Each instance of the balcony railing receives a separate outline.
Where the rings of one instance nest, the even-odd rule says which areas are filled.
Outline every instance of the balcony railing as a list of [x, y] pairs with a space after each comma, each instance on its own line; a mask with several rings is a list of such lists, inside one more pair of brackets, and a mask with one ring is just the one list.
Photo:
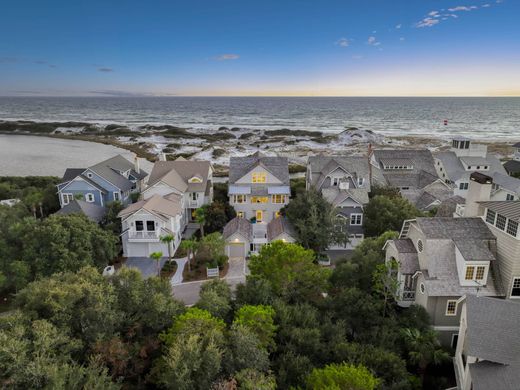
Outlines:
[[159, 232], [157, 231], [130, 231], [129, 234], [129, 239], [140, 240], [158, 240], [159, 238]]
[[457, 204], [456, 207], [455, 214], [456, 214], [461, 217], [464, 217], [465, 213], [465, 204]]
[[414, 301], [415, 299], [415, 291], [408, 290], [404, 290], [401, 294], [401, 300], [404, 301]]

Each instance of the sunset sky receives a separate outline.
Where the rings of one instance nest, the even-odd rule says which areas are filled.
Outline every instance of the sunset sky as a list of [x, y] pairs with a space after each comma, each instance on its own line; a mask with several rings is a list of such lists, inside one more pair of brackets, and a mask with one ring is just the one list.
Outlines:
[[1, 7], [0, 40], [0, 95], [76, 96], [209, 95], [386, 96], [520, 96], [520, 0], [471, 1], [417, 0], [362, 0], [314, 1], [308, 0], [214, 1], [92, 1], [18, 0], [3, 3]]

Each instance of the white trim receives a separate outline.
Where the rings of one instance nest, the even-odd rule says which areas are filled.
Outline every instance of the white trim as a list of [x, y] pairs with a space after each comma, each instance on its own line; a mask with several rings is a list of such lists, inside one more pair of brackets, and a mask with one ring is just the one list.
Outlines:
[[[121, 201], [122, 196], [120, 192], [121, 191], [113, 191], [113, 197], [114, 201]], [[116, 197], [116, 193], [117, 195], [117, 200]]]
[[510, 299], [520, 299], [520, 295], [516, 296], [513, 296], [512, 293], [514, 283], [515, 279], [520, 279], [520, 276], [516, 276], [512, 277], [512, 279], [510, 291]]
[[[63, 205], [67, 205], [72, 201], [74, 200], [74, 194], [72, 193], [61, 193], [62, 206]], [[68, 198], [69, 195], [72, 199], [70, 201]]]
[[433, 329], [437, 331], [459, 331], [459, 326], [433, 326]]
[[[93, 203], [95, 202], [95, 198], [94, 194], [93, 194], [89, 192], [85, 194], [85, 201], [89, 203]], [[89, 201], [89, 197], [91, 197], [91, 198]]]
[[[458, 311], [458, 300], [450, 299], [448, 301], [447, 299], [446, 306], [445, 315], [448, 316], [456, 316]], [[450, 303], [454, 303], [453, 302], [455, 303], [454, 313], [449, 313], [448, 310]]]
[[94, 184], [91, 183], [86, 181], [85, 179], [80, 176], [76, 176], [76, 177], [65, 184], [59, 191], [60, 192], [64, 190], [66, 188], [72, 183], [76, 181], [81, 181], [92, 187], [96, 190], [101, 192], [105, 191], [106, 192], [101, 186], [94, 182]]
[[[353, 226], [362, 226], [363, 222], [363, 214], [361, 213], [351, 213], [350, 216], [350, 225]], [[352, 216], [360, 216], [360, 222], [358, 223], [353, 223], [352, 224], [353, 220]]]

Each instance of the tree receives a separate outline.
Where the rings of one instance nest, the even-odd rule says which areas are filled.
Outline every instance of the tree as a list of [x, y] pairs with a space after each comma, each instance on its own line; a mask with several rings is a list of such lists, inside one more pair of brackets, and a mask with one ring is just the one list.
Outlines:
[[268, 349], [274, 347], [274, 335], [276, 331], [276, 327], [274, 324], [274, 319], [275, 311], [271, 306], [257, 305], [259, 306], [244, 305], [236, 312], [233, 324], [244, 326], [251, 330], [258, 338], [260, 342], [260, 347]]
[[214, 280], [204, 283], [201, 288], [200, 294], [200, 298], [196, 306], [211, 313], [215, 317], [225, 320], [228, 318], [232, 308], [231, 303], [231, 291], [229, 285], [224, 280], [214, 279]]
[[193, 257], [194, 259], [195, 255], [195, 254], [199, 247], [199, 242], [194, 239], [183, 239], [180, 244], [180, 248], [186, 251], [187, 252], [188, 266], [188, 271], [191, 272], [191, 262]]
[[385, 263], [377, 265], [375, 270], [373, 274], [373, 288], [375, 293], [379, 294], [383, 297], [384, 301], [383, 310], [383, 317], [386, 316], [389, 301], [394, 297], [397, 292], [399, 287], [399, 283], [396, 277], [397, 269], [398, 265], [395, 260], [391, 260], [388, 264]]
[[276, 383], [275, 378], [271, 375], [266, 374], [253, 369], [248, 368], [240, 371], [236, 373], [235, 378], [238, 384], [238, 390], [276, 390]]
[[228, 202], [224, 203], [217, 201], [215, 201], [206, 207], [204, 213], [205, 217], [204, 230], [205, 233], [221, 232], [226, 224], [232, 219], [236, 216], [236, 212], [234, 211], [233, 207], [230, 206]]
[[23, 201], [31, 210], [33, 214], [34, 218], [37, 218], [37, 208], [39, 208], [40, 214], [40, 218], [43, 218], [43, 210], [42, 206], [43, 202], [43, 193], [39, 190], [35, 188], [30, 188], [25, 195]]
[[346, 244], [348, 241], [348, 234], [346, 226], [346, 221], [344, 218], [338, 219], [336, 209], [321, 196], [314, 188], [310, 190], [299, 194], [282, 211], [294, 227], [298, 235], [298, 241], [305, 248], [314, 250], [316, 253], [320, 253], [327, 249], [331, 244]]
[[222, 259], [224, 256], [227, 262], [227, 257], [225, 257], [225, 247], [226, 244], [222, 234], [218, 233], [219, 232], [215, 232], [201, 238], [201, 246], [205, 248], [208, 251], [211, 261], [217, 265], [223, 261]]
[[150, 258], [156, 262], [156, 270], [158, 277], [160, 274], [160, 263], [163, 256], [163, 253], [159, 251], [160, 252], [154, 252], [150, 254]]
[[120, 201], [113, 201], [106, 204], [106, 211], [104, 216], [100, 224], [103, 229], [111, 232], [115, 234], [116, 236], [120, 236], [121, 232], [121, 221], [118, 215], [119, 213], [124, 207]]
[[260, 346], [260, 341], [252, 329], [242, 325], [233, 325], [229, 332], [227, 347], [223, 360], [224, 367], [226, 372], [231, 375], [244, 369], [253, 369], [260, 372], [266, 372], [269, 367], [269, 352]]
[[259, 254], [251, 257], [249, 266], [252, 276], [261, 278], [269, 281], [273, 289], [274, 293], [288, 300], [303, 301], [310, 299], [315, 300], [320, 298], [327, 288], [330, 271], [314, 263], [314, 254], [312, 250], [304, 249], [301, 245], [290, 243], [285, 243], [281, 241], [276, 241], [268, 245], [263, 246]]
[[199, 224], [201, 233], [201, 236], [204, 237], [204, 226], [206, 223], [207, 218], [206, 217], [206, 212], [208, 208], [208, 205], [204, 205], [201, 207], [196, 209], [194, 212], [195, 221]]
[[168, 254], [169, 260], [171, 263], [172, 259], [172, 241], [174, 241], [174, 236], [171, 234], [166, 234], [168, 235], [161, 236], [160, 239], [161, 242], [166, 244], [168, 248]]
[[425, 331], [421, 331], [417, 329], [409, 328], [404, 328], [402, 332], [403, 337], [410, 361], [418, 366], [418, 372], [421, 378], [423, 385], [427, 368], [430, 364], [437, 365], [449, 360], [450, 358], [449, 354], [445, 351], [441, 349], [436, 332], [431, 329]]
[[365, 235], [369, 237], [375, 237], [380, 235], [387, 231], [400, 231], [405, 220], [409, 219], [413, 219], [422, 215], [420, 211], [408, 201], [401, 197], [391, 197], [383, 195], [377, 195], [370, 200], [364, 211], [365, 231]]
[[307, 388], [310, 390], [340, 390], [344, 389], [353, 390], [373, 390], [378, 386], [379, 382], [370, 372], [369, 370], [362, 366], [355, 366], [343, 363], [344, 364], [330, 364], [321, 369], [315, 368], [307, 378]]

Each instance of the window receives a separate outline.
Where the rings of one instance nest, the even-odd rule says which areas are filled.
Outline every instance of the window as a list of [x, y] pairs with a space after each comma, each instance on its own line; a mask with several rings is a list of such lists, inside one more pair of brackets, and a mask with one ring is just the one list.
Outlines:
[[274, 214], [274, 216], [275, 218], [279, 218], [281, 215], [280, 211], [276, 211]]
[[285, 203], [285, 195], [276, 194], [278, 195], [272, 195], [272, 203], [276, 203], [280, 204]]
[[90, 172], [88, 172], [87, 175], [88, 178], [92, 178], [93, 176], [94, 175]]
[[502, 215], [498, 214], [497, 217], [496, 223], [496, 227], [501, 230], [505, 230], [506, 224], [506, 217], [505, 217]]
[[187, 181], [190, 183], [202, 183], [202, 178], [199, 177], [199, 176], [195, 176], [191, 178]]
[[513, 280], [512, 284], [511, 297], [516, 297], [516, 298], [520, 297], [520, 277], [514, 277]]
[[197, 201], [198, 197], [198, 193], [194, 192], [192, 193], [191, 194], [191, 200], [193, 201]]
[[484, 278], [486, 267], [484, 266], [478, 266], [476, 270], [476, 275], [475, 279], [479, 281], [483, 280]]
[[338, 186], [339, 182], [339, 178], [335, 177], [336, 178], [332, 178], [332, 185], [334, 186]]
[[69, 193], [63, 193], [62, 196], [62, 202], [65, 206], [74, 200], [74, 198], [73, 194]]
[[514, 237], [516, 237], [518, 232], [518, 222], [512, 220], [508, 220], [507, 228], [506, 232]]
[[113, 192], [113, 197], [115, 201], [119, 201], [120, 199], [120, 193], [118, 192]]
[[268, 203], [268, 198], [267, 196], [263, 197], [257, 196], [252, 196], [251, 199], [251, 203]]
[[351, 214], [350, 217], [350, 225], [362, 225], [362, 214]]
[[486, 222], [488, 222], [490, 224], [494, 225], [496, 216], [496, 213], [493, 211], [489, 209], [487, 209], [486, 218]]
[[458, 334], [453, 334], [452, 337], [451, 345], [452, 349], [456, 349], [458, 341]]
[[237, 217], [240, 218], [244, 218], [244, 212], [240, 211], [241, 212], [237, 212]]
[[363, 186], [364, 182], [364, 178], [360, 178], [362, 177], [358, 178], [358, 186]]
[[515, 199], [514, 195], [510, 194], [506, 194], [506, 201], [513, 201]]
[[233, 199], [234, 203], [245, 203], [246, 201], [246, 195], [234, 195]]
[[488, 166], [484, 166], [483, 169], [486, 170], [488, 169]]
[[425, 287], [424, 283], [421, 283], [420, 286], [420, 291], [423, 295], [425, 292]]
[[86, 201], [86, 202], [90, 202], [91, 203], [95, 201], [94, 196], [92, 193], [88, 193], [85, 195]]
[[465, 276], [465, 280], [473, 280], [474, 270], [475, 272], [475, 267], [473, 266], [467, 266], [466, 269]]
[[261, 210], [257, 210], [255, 214], [256, 216], [256, 221], [258, 222], [262, 222], [263, 218], [263, 211]]
[[136, 221], [135, 223], [136, 231], [143, 231], [144, 229], [144, 222], [142, 221]]
[[153, 221], [147, 221], [146, 223], [147, 227], [147, 231], [155, 231], [155, 222]]
[[266, 183], [266, 174], [264, 173], [258, 172], [254, 172], [256, 173], [252, 173], [252, 183]]
[[447, 301], [446, 312], [446, 316], [455, 316], [457, 313], [457, 300], [449, 300]]
[[417, 249], [419, 253], [423, 252], [424, 248], [422, 240], [419, 239], [417, 242]]
[[469, 183], [461, 182], [459, 186], [459, 189], [462, 190], [467, 190], [469, 186]]

